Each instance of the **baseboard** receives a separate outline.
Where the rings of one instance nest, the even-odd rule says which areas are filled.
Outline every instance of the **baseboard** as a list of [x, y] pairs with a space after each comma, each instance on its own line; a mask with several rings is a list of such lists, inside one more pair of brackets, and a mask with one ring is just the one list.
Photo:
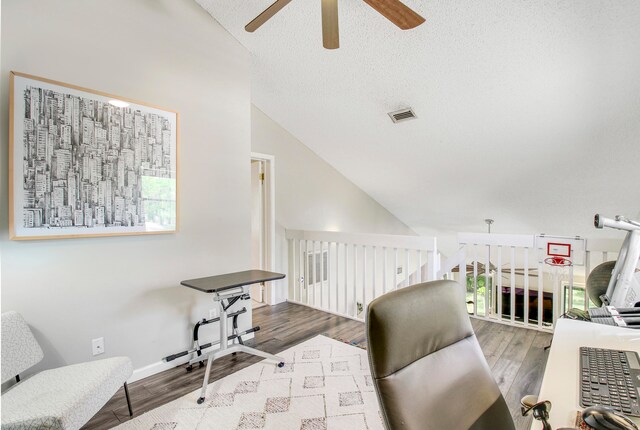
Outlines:
[[162, 360], [143, 367], [134, 370], [132, 376], [128, 379], [127, 383], [132, 383], [137, 381], [173, 368], [185, 364], [190, 360], [191, 356], [187, 355], [178, 359], [168, 362]]
[[[186, 364], [193, 356], [189, 354], [169, 362], [162, 360], [134, 370], [132, 376], [127, 381], [128, 383], [132, 383], [176, 367]], [[251, 333], [245, 336], [242, 336], [243, 340], [250, 340], [254, 338], [254, 333]], [[220, 349], [217, 345], [204, 351], [208, 352]]]
[[302, 302], [294, 300], [289, 299], [285, 301], [292, 303], [300, 305], [307, 307], [327, 313], [339, 316], [360, 322], [364, 322], [364, 320], [365, 319], [356, 317], [346, 314], [325, 309], [318, 307]]

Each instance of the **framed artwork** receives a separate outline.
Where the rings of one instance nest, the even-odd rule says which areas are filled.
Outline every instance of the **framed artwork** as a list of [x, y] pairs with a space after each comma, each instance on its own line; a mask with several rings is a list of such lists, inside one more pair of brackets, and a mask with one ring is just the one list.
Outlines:
[[10, 239], [18, 240], [170, 233], [176, 232], [178, 221], [178, 203], [177, 188], [178, 172], [179, 116], [177, 112], [100, 92], [21, 73], [10, 72], [9, 218]]

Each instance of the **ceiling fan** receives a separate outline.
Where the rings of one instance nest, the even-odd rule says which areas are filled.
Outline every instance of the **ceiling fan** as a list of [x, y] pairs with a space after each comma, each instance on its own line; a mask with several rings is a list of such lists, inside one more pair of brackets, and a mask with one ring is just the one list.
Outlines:
[[[414, 28], [425, 22], [424, 18], [398, 0], [362, 0], [401, 29], [405, 30]], [[334, 49], [339, 48], [338, 0], [321, 0], [322, 12], [323, 46], [327, 49]], [[275, 2], [244, 27], [247, 32], [254, 32], [288, 4], [292, 1], [290, 0], [276, 0]]]

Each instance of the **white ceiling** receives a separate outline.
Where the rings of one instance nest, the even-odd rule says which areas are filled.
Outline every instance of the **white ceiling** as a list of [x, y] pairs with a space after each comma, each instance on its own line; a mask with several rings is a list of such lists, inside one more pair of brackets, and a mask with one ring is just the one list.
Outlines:
[[[415, 30], [401, 31], [360, 0], [339, 0], [341, 49], [332, 51], [322, 49], [320, 0], [294, 0], [254, 34], [244, 32], [244, 25], [271, 4], [273, 0], [196, 0], [250, 51], [253, 58], [252, 99], [256, 105], [418, 233], [468, 231], [485, 231], [484, 217], [496, 218], [493, 232], [595, 235], [591, 220], [595, 212], [640, 216], [640, 2], [636, 0], [513, 0], [403, 1], [428, 20]], [[411, 105], [419, 119], [393, 125], [386, 112]]]

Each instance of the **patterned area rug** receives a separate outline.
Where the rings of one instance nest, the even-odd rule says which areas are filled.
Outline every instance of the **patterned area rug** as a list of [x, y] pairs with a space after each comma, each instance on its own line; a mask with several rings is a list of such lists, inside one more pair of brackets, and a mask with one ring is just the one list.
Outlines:
[[196, 403], [200, 390], [194, 392], [133, 419], [117, 427], [118, 430], [136, 429], [165, 430], [192, 429], [243, 430], [253, 429], [294, 430], [384, 430], [370, 373], [365, 350], [322, 336], [318, 336], [278, 354], [285, 358], [285, 366], [279, 369], [273, 362], [266, 360], [241, 370], [209, 385], [205, 402], [201, 406]]

